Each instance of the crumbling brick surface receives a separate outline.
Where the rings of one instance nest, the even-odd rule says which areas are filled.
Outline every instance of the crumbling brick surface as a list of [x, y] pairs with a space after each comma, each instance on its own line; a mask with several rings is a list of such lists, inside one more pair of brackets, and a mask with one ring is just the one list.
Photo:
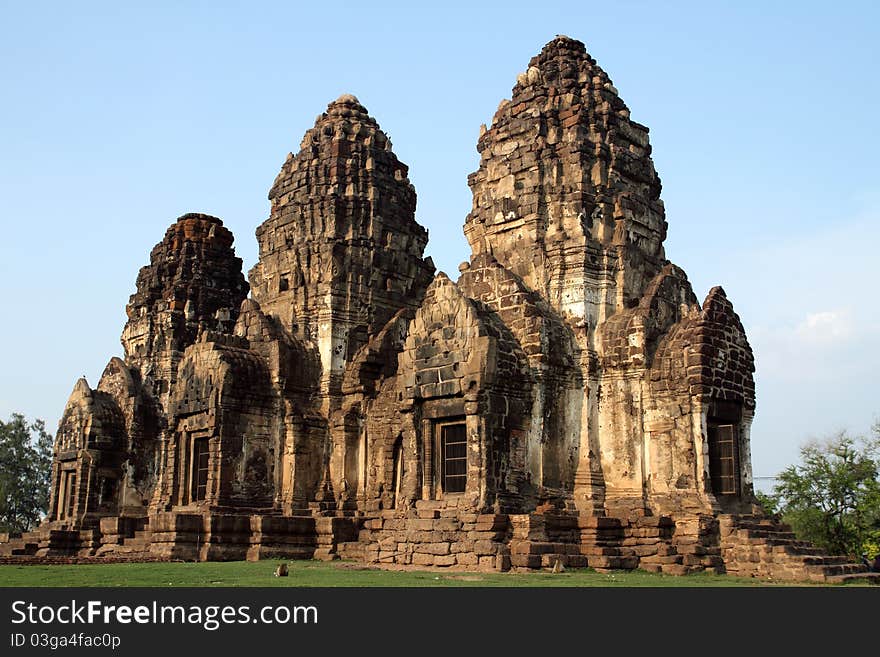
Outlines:
[[610, 79], [579, 41], [557, 36], [533, 59], [478, 140], [479, 168], [469, 178], [474, 204], [463, 225], [472, 252], [455, 282], [423, 256], [428, 232], [415, 221], [416, 193], [384, 132], [355, 97], [347, 94], [330, 103], [286, 160], [270, 191], [271, 214], [256, 230], [260, 259], [249, 273], [251, 298], [229, 232], [218, 218], [188, 213], [174, 222], [139, 273], [122, 338], [126, 359], [111, 359], [96, 389], [78, 380], [59, 425], [52, 474], [52, 501], [47, 521], [34, 531], [0, 540], [0, 558], [161, 559], [357, 558], [380, 564], [494, 569], [563, 567], [636, 568], [681, 574], [703, 569], [790, 578], [850, 575], [853, 568], [812, 556], [804, 545], [786, 544], [784, 564], [772, 566], [773, 541], [790, 538], [756, 507], [751, 483], [750, 426], [755, 409], [754, 358], [742, 325], [723, 289], [714, 287], [700, 306], [684, 272], [666, 259], [663, 246], [667, 225], [646, 127], [635, 122]]
[[191, 213], [182, 216], [167, 230], [163, 240], [150, 252], [150, 264], [141, 269], [137, 278], [137, 290], [126, 307], [127, 320], [122, 337], [127, 363], [137, 368], [156, 398], [164, 404], [167, 400], [177, 372], [177, 366], [186, 347], [194, 342], [201, 328], [229, 330], [234, 323], [239, 306], [248, 293], [248, 286], [241, 272], [241, 259], [234, 255], [232, 234], [218, 218], [202, 214]]

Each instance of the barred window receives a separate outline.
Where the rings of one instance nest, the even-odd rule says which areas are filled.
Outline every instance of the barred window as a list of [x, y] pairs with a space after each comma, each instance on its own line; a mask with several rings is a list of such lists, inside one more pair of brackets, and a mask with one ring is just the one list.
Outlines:
[[713, 492], [717, 495], [736, 495], [738, 491], [738, 453], [736, 441], [736, 425], [730, 424], [718, 424], [708, 423], [708, 434], [710, 465], [710, 473]]
[[64, 517], [74, 517], [76, 514], [76, 507], [75, 503], [76, 499], [76, 488], [77, 476], [75, 472], [67, 472], [66, 475], [67, 480], [66, 485], [66, 493], [65, 510]]
[[443, 493], [458, 493], [465, 492], [467, 480], [467, 451], [466, 426], [464, 422], [440, 425], [441, 435], [441, 455], [442, 483]]
[[191, 489], [192, 501], [198, 501], [205, 500], [207, 487], [209, 446], [208, 437], [195, 439], [193, 443], [193, 452]]

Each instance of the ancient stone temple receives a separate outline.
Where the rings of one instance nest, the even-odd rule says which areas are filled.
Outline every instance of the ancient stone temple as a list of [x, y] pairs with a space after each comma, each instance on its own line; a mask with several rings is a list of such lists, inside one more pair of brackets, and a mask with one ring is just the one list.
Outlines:
[[858, 570], [798, 542], [754, 503], [750, 462], [750, 427], [755, 409], [754, 360], [743, 326], [720, 286], [699, 301], [685, 275], [664, 253], [667, 222], [646, 127], [634, 121], [611, 81], [579, 41], [557, 36], [532, 60], [479, 138], [480, 168], [468, 177], [474, 204], [463, 225], [472, 252], [454, 280], [423, 256], [429, 235], [415, 220], [416, 193], [386, 134], [353, 95], [332, 101], [284, 163], [269, 193], [270, 215], [256, 230], [260, 258], [245, 281], [231, 234], [216, 217], [186, 213], [170, 227], [139, 274], [122, 337], [125, 358], [112, 358], [95, 389], [78, 380], [58, 428], [49, 516], [38, 530], [4, 544], [7, 552], [40, 557], [164, 559], [355, 558], [377, 563], [506, 569], [562, 566], [646, 569], [680, 574], [703, 569], [787, 578], [826, 578]]

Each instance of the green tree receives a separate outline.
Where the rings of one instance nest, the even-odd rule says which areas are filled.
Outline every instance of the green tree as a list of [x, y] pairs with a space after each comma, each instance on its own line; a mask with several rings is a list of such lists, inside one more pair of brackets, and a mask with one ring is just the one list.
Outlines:
[[38, 419], [29, 423], [22, 414], [14, 413], [8, 422], [0, 421], [0, 531], [25, 531], [36, 525], [48, 507], [53, 441], [52, 435], [46, 432], [44, 422]]
[[755, 496], [759, 504], [767, 514], [772, 515], [778, 514], [778, 499], [775, 494], [771, 493], [770, 494], [757, 490], [755, 492]]
[[807, 443], [800, 449], [801, 462], [786, 469], [781, 473], [770, 502], [799, 538], [809, 541], [831, 553], [856, 557], [866, 552], [872, 557], [876, 554], [880, 528], [880, 437], [876, 434], [874, 439], [855, 439], [842, 433], [824, 441]]

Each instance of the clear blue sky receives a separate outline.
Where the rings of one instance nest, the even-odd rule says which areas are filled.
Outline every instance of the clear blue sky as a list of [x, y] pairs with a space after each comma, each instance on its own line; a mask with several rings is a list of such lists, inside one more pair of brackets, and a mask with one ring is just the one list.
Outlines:
[[581, 39], [610, 75], [636, 120], [649, 126], [670, 225], [666, 256], [686, 269], [700, 298], [716, 283], [725, 286], [749, 333], [757, 358], [758, 408], [752, 446], [755, 475], [770, 475], [795, 460], [801, 442], [842, 429], [865, 433], [880, 412], [877, 379], [880, 326], [876, 289], [880, 235], [880, 73], [880, 12], [874, 2], [543, 2], [445, 3], [432, 8], [380, 2], [272, 3], [251, 2], [87, 3], [2, 2], [0, 17], [0, 289], [3, 301], [0, 341], [0, 417], [15, 411], [43, 418], [54, 428], [76, 378], [84, 373], [93, 386], [110, 356], [121, 355], [119, 338], [138, 269], [171, 221], [188, 210], [216, 214], [234, 231], [238, 253], [250, 269], [256, 259], [255, 227], [268, 216], [267, 192], [283, 161], [328, 102], [345, 92], [356, 94], [390, 136], [419, 193], [417, 219], [430, 230], [429, 255], [450, 275], [470, 253], [460, 230], [472, 202], [465, 177], [477, 167], [476, 138], [529, 60], [557, 33]]

